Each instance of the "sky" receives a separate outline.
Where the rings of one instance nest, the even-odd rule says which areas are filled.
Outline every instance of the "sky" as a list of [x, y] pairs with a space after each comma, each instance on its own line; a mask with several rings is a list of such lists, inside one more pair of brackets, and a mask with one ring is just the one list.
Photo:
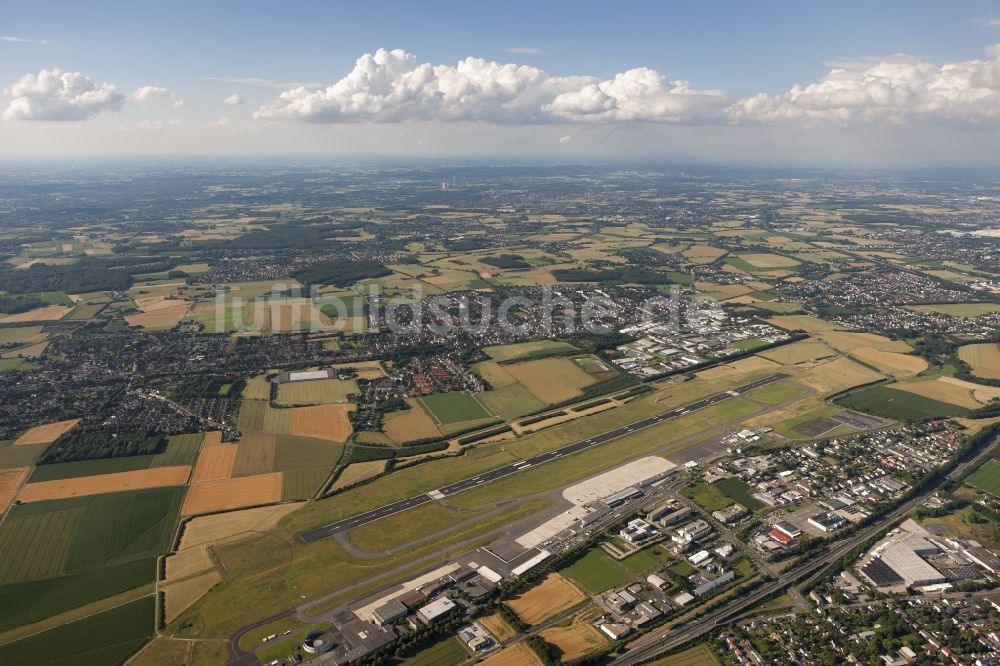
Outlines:
[[1000, 166], [1000, 4], [987, 2], [578, 2], [258, 2], [254, 1], [66, 2], [0, 0], [0, 158], [106, 155], [293, 155], [593, 159], [780, 165]]

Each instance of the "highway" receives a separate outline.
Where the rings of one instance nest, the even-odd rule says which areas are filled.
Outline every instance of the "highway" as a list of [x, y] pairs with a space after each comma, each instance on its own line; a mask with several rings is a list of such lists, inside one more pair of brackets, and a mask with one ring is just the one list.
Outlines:
[[754, 389], [788, 378], [786, 374], [778, 373], [708, 397], [654, 416], [648, 417], [560, 448], [500, 467], [423, 494], [400, 500], [301, 534], [301, 538], [307, 542], [314, 542], [330, 536], [421, 505], [456, 494], [474, 487], [512, 475], [538, 465], [597, 446], [631, 434], [638, 431], [716, 404]]
[[686, 622], [671, 628], [657, 629], [628, 643], [626, 652], [612, 659], [613, 663], [622, 666], [642, 664], [717, 629], [720, 625], [737, 617], [765, 599], [768, 595], [814, 576], [859, 545], [884, 530], [903, 517], [936, 489], [945, 478], [957, 478], [986, 458], [1000, 441], [999, 435], [982, 448], [978, 454], [957, 465], [941, 480], [928, 486], [924, 491], [842, 542], [837, 542], [820, 558], [808, 560], [785, 571], [777, 578], [767, 582], [747, 594], [738, 596], [698, 619], [691, 627]]

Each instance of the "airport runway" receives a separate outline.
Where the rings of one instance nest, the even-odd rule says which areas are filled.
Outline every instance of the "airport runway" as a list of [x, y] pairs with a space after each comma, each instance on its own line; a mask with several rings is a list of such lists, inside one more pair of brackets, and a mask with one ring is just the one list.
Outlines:
[[450, 496], [488, 482], [509, 476], [538, 465], [597, 446], [669, 420], [713, 405], [757, 388], [788, 378], [788, 374], [778, 373], [668, 411], [664, 413], [649, 417], [539, 455], [500, 467], [423, 494], [394, 502], [340, 521], [300, 534], [305, 542], [315, 542], [341, 531], [348, 530], [409, 509]]

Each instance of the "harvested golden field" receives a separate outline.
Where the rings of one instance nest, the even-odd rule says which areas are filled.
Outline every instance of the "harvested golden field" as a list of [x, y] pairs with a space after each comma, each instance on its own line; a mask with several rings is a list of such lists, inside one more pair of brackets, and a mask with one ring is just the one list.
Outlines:
[[112, 492], [126, 491], [160, 487], [186, 485], [192, 468], [186, 465], [153, 468], [81, 477], [29, 483], [23, 487], [18, 497], [20, 501], [26, 502], [59, 499]]
[[1000, 379], [1000, 344], [993, 343], [964, 345], [958, 348], [958, 355], [960, 359], [969, 365], [974, 375], [985, 378], [994, 379]]
[[41, 326], [23, 326], [17, 327], [0, 328], [0, 345], [11, 345], [33, 343], [42, 341], [46, 339], [47, 335], [43, 330]]
[[694, 283], [695, 290], [700, 293], [711, 294], [717, 298], [736, 297], [744, 295], [754, 291], [752, 287], [741, 284], [720, 284], [703, 281], [698, 281]]
[[276, 435], [261, 433], [248, 433], [241, 440], [236, 448], [234, 461], [231, 466], [231, 476], [236, 477], [267, 473], [273, 470], [276, 452]]
[[176, 553], [168, 556], [165, 561], [166, 582], [170, 582], [212, 569], [215, 565], [208, 553], [206, 545], [181, 549]]
[[836, 331], [824, 331], [816, 336], [839, 351], [849, 352], [859, 347], [868, 347], [879, 351], [899, 353], [903, 354], [912, 352], [912, 347], [902, 340], [893, 340], [881, 335], [869, 333], [851, 332], [835, 330]]
[[202, 575], [162, 586], [158, 589], [164, 593], [165, 617], [167, 623], [171, 622], [202, 597], [216, 584], [221, 581], [221, 576], [218, 571], [210, 571]]
[[888, 351], [883, 351], [867, 346], [853, 348], [850, 353], [857, 358], [876, 367], [882, 371], [897, 377], [913, 375], [928, 369], [928, 363], [922, 358], [918, 356]]
[[27, 477], [32, 468], [29, 467], [0, 469], [0, 514], [4, 513], [13, 501], [21, 485]]
[[179, 545], [178, 552], [203, 546], [218, 543], [235, 538], [241, 538], [245, 535], [254, 532], [265, 532], [276, 526], [281, 519], [303, 506], [303, 503], [289, 503], [279, 505], [253, 508], [225, 513], [198, 517], [187, 522]]
[[801, 341], [760, 352], [759, 356], [784, 365], [792, 365], [829, 357], [835, 355], [834, 351], [821, 342], [810, 340]]
[[719, 379], [734, 380], [752, 373], [763, 370], [776, 370], [783, 367], [777, 363], [759, 356], [750, 356], [730, 363], [718, 365], [695, 373], [698, 378], [706, 380], [715, 380]]
[[996, 398], [1000, 397], [1000, 387], [990, 386], [980, 384], [966, 381], [951, 377], [940, 377], [939, 381], [961, 387], [971, 392], [975, 400], [981, 403], [985, 404]]
[[0, 357], [5, 358], [26, 358], [31, 359], [40, 357], [51, 342], [47, 340], [32, 345], [4, 352]]
[[588, 598], [577, 586], [558, 573], [550, 573], [542, 581], [508, 601], [507, 605], [525, 622], [530, 625], [535, 625], [584, 601]]
[[477, 621], [499, 641], [503, 641], [514, 636], [518, 633], [501, 615], [495, 613], [478, 619]]
[[182, 515], [194, 515], [254, 506], [279, 502], [282, 497], [283, 474], [278, 472], [259, 475], [211, 481], [194, 484], [189, 489], [182, 508]]
[[692, 263], [701, 264], [710, 263], [727, 254], [727, 250], [705, 245], [694, 245], [680, 253]]
[[192, 483], [229, 478], [232, 474], [238, 447], [238, 444], [231, 443], [221, 444], [221, 433], [214, 432], [206, 434], [195, 466]]
[[479, 666], [542, 666], [542, 662], [530, 647], [522, 642], [509, 646], [479, 662]]
[[813, 388], [823, 396], [827, 396], [857, 386], [877, 381], [884, 378], [880, 374], [846, 358], [839, 357], [830, 361], [820, 363], [810, 368], [799, 380], [803, 383]]
[[799, 265], [800, 262], [792, 258], [774, 254], [759, 253], [753, 253], [749, 254], [742, 254], [738, 257], [755, 268], [765, 269], [784, 268]]
[[815, 333], [836, 330], [836, 325], [819, 318], [809, 315], [789, 315], [769, 318], [767, 323], [789, 330], [802, 330], [808, 333]]
[[594, 378], [583, 370], [569, 358], [547, 358], [504, 366], [508, 373], [546, 404], [559, 403], [582, 395], [582, 388], [594, 383]]
[[141, 326], [147, 329], [163, 329], [172, 328], [182, 321], [188, 312], [189, 304], [185, 301], [170, 301], [172, 305], [165, 307], [161, 307], [142, 313], [126, 316], [125, 321], [132, 326]]
[[348, 465], [340, 474], [330, 490], [338, 490], [352, 485], [373, 477], [377, 476], [385, 471], [387, 461], [383, 460], [372, 461], [355, 463]]
[[160, 295], [158, 296], [153, 296], [137, 298], [133, 299], [140, 310], [145, 313], [174, 308], [179, 305], [188, 305], [187, 300], [172, 298], [167, 295]]
[[24, 322], [49, 321], [53, 321], [61, 319], [72, 311], [73, 307], [62, 305], [48, 305], [35, 308], [24, 312], [0, 316], [0, 323], [4, 324]]
[[345, 380], [335, 379], [321, 379], [283, 383], [278, 385], [277, 390], [276, 405], [290, 406], [295, 405], [312, 405], [348, 402], [348, 396], [360, 392], [356, 381], [352, 379]]
[[76, 425], [81, 419], [71, 419], [32, 427], [13, 442], [13, 445], [46, 444], [54, 442], [56, 439]]
[[584, 615], [578, 615], [573, 618], [573, 622], [567, 626], [556, 626], [540, 631], [539, 636], [559, 650], [563, 661], [570, 661], [586, 655], [607, 645], [607, 638], [589, 622]]
[[326, 405], [291, 408], [289, 429], [291, 434], [331, 440], [345, 443], [352, 433], [352, 427], [348, 414], [355, 409], [355, 404], [332, 404]]
[[904, 382], [893, 384], [893, 388], [943, 402], [971, 409], [975, 409], [982, 406], [982, 403], [974, 399], [974, 391], [962, 385], [941, 381], [948, 378], [939, 378], [934, 380], [924, 381]]
[[407, 398], [406, 402], [410, 406], [409, 410], [394, 414], [386, 420], [383, 427], [386, 435], [396, 442], [403, 442], [438, 436], [442, 433], [424, 410], [411, 398]]
[[485, 361], [480, 363], [476, 366], [481, 376], [495, 389], [514, 384], [518, 381], [501, 365], [493, 361]]

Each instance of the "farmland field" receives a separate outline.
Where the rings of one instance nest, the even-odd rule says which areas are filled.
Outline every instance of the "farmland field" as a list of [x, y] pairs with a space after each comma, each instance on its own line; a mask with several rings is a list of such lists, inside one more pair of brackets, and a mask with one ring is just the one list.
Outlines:
[[835, 352], [823, 343], [811, 340], [804, 340], [788, 345], [784, 345], [773, 349], [762, 351], [758, 355], [778, 363], [789, 365], [825, 358], [835, 355]]
[[970, 366], [973, 375], [991, 379], [1000, 379], [1000, 343], [983, 343], [979, 344], [964, 345], [958, 348], [958, 357]]
[[237, 424], [241, 430], [273, 433], [274, 434], [286, 434], [290, 432], [290, 422], [293, 409], [280, 409], [271, 407], [267, 400], [243, 400], [237, 418]]
[[1000, 396], [1000, 388], [976, 384], [949, 377], [940, 377], [927, 381], [913, 381], [894, 384], [893, 388], [906, 391], [932, 399], [971, 409], [979, 408], [995, 396]]
[[23, 481], [27, 478], [30, 468], [26, 467], [16, 468], [0, 469], [0, 514], [4, 513], [13, 501], [18, 489]]
[[153, 634], [155, 597], [149, 596], [138, 600], [83, 619], [0, 647], [0, 663], [14, 664], [19, 663], [45, 664], [49, 666], [102, 666], [121, 663], [143, 646]]
[[516, 418], [543, 409], [546, 405], [526, 387], [519, 383], [515, 383], [481, 393], [478, 398], [491, 410], [506, 419]]
[[186, 484], [191, 471], [191, 466], [172, 466], [119, 472], [115, 473], [28, 483], [22, 489], [18, 499], [23, 502], [32, 502], [99, 494], [171, 486], [180, 486]]
[[[231, 464], [231, 476], [236, 477], [273, 472], [277, 446], [277, 439], [275, 435], [260, 433], [247, 433], [236, 446], [234, 459]], [[225, 478], [230, 475], [225, 474], [215, 478]], [[225, 444], [219, 447], [227, 447], [232, 445]]]
[[522, 592], [505, 603], [527, 624], [535, 625], [586, 600], [587, 596], [571, 582], [557, 573], [550, 573], [541, 582]]
[[447, 393], [433, 394], [417, 398], [416, 402], [421, 406], [435, 423], [444, 426], [470, 421], [486, 419], [493, 416], [483, 405], [475, 395], [460, 390]]
[[355, 409], [355, 405], [347, 403], [345, 404], [333, 404], [305, 407], [298, 407], [280, 411], [290, 411], [287, 430], [289, 434], [325, 439], [345, 443], [352, 433], [352, 427], [348, 414]]
[[989, 460], [969, 476], [965, 481], [970, 485], [986, 492], [996, 497], [1000, 497], [1000, 461], [994, 460]]
[[493, 360], [503, 362], [523, 358], [528, 358], [540, 354], [549, 354], [570, 353], [579, 350], [571, 344], [559, 341], [542, 340], [537, 341], [487, 347], [483, 349]]
[[229, 478], [232, 474], [238, 447], [238, 445], [230, 443], [221, 444], [219, 433], [214, 433], [213, 437], [206, 437], [206, 441], [202, 446], [192, 477], [192, 484], [211, 480]]
[[339, 461], [344, 449], [344, 445], [328, 440], [309, 437], [290, 435], [280, 435], [276, 437], [277, 443], [273, 471], [288, 471], [318, 467], [327, 468], [333, 467]]
[[478, 664], [480, 666], [542, 666], [542, 663], [533, 650], [523, 642], [511, 645], [503, 649], [499, 652], [492, 654]]
[[394, 412], [387, 416], [384, 425], [384, 431], [389, 438], [398, 443], [439, 436], [442, 433], [425, 410], [421, 408], [413, 398], [407, 398], [406, 403], [411, 406], [409, 410]]
[[190, 486], [182, 511], [182, 515], [194, 515], [280, 502], [283, 495], [283, 473], [270, 473], [252, 476], [208, 481]]
[[563, 661], [570, 661], [584, 656], [607, 645], [609, 640], [597, 629], [593, 626], [585, 614], [575, 615], [570, 625], [557, 625], [539, 632], [539, 636], [557, 648]]
[[302, 405], [312, 405], [347, 402], [349, 395], [358, 393], [359, 389], [356, 380], [323, 379], [307, 381], [289, 382], [278, 384], [276, 404], [285, 406]]
[[314, 467], [307, 469], [299, 469], [282, 473], [282, 500], [310, 499], [317, 494], [332, 472], [333, 467], [323, 468]]
[[916, 374], [927, 369], [928, 363], [923, 358], [910, 354], [879, 350], [865, 345], [851, 349], [850, 353], [857, 358], [877, 368], [882, 371], [897, 377]]
[[53, 442], [78, 423], [80, 419], [73, 419], [69, 420], [35, 426], [29, 429], [13, 442], [14, 446], [45, 443], [46, 444]]
[[569, 358], [549, 358], [508, 365], [505, 369], [541, 401], [547, 404], [559, 403], [582, 395], [581, 389], [596, 382], [594, 377]]
[[469, 652], [455, 635], [447, 637], [407, 657], [398, 657], [389, 662], [393, 666], [450, 666], [463, 662], [469, 658]]
[[844, 406], [876, 415], [899, 420], [920, 420], [937, 417], [965, 416], [970, 410], [965, 408], [885, 386], [875, 386], [841, 398], [837, 402]]
[[758, 254], [751, 253], [738, 255], [739, 258], [757, 269], [768, 269], [785, 268], [799, 265], [798, 261], [789, 257], [773, 254]]

